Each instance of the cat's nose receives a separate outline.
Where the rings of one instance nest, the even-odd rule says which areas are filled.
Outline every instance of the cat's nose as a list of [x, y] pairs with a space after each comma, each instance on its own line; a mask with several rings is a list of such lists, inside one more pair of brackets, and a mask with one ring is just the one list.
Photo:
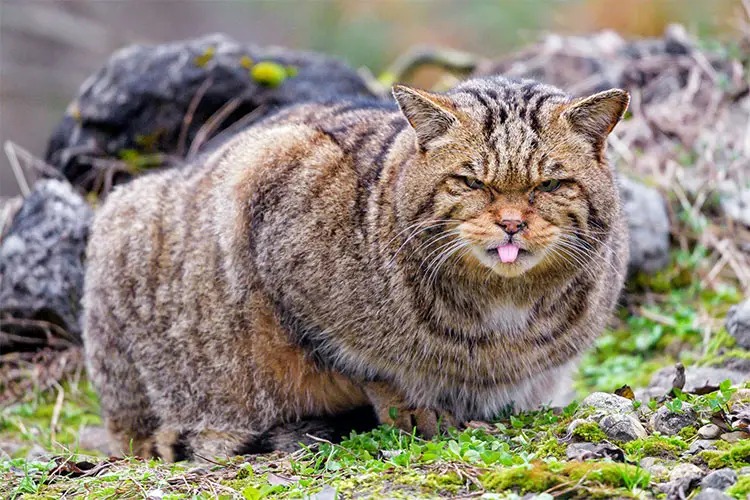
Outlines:
[[507, 234], [512, 235], [516, 234], [522, 230], [526, 227], [526, 222], [519, 220], [511, 220], [505, 219], [497, 223]]

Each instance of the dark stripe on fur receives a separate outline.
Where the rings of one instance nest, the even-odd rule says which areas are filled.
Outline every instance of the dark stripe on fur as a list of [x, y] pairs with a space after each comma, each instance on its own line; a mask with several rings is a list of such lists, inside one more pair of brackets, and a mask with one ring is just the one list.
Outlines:
[[171, 445], [171, 448], [174, 462], [189, 460], [193, 457], [193, 451], [189, 441], [191, 434], [183, 430], [178, 436], [177, 440]]
[[310, 436], [336, 443], [349, 436], [353, 431], [360, 433], [370, 431], [379, 425], [373, 407], [366, 405], [336, 414], [308, 418], [295, 422], [278, 425], [250, 439], [237, 448], [235, 454], [244, 455], [267, 453], [277, 450], [292, 451], [299, 447], [299, 443], [310, 444], [315, 441]]

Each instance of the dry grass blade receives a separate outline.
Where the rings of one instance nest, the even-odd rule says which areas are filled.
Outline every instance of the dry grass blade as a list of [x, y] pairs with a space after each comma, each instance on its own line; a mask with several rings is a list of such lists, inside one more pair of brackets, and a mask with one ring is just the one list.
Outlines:
[[178, 145], [176, 154], [181, 157], [184, 157], [188, 130], [193, 120], [194, 115], [207, 90], [210, 88], [214, 81], [213, 77], [209, 76], [200, 86], [197, 90], [190, 103], [182, 124], [178, 139]]
[[207, 120], [198, 131], [190, 146], [186, 159], [189, 160], [193, 159], [200, 149], [217, 129], [221, 126], [232, 113], [237, 110], [242, 103], [247, 99], [248, 94], [242, 94], [226, 103]]

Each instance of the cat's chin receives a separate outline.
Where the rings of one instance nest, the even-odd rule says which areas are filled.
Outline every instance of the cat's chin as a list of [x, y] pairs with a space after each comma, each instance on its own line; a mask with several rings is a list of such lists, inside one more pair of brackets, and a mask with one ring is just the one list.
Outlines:
[[518, 254], [513, 262], [503, 262], [495, 249], [489, 251], [483, 248], [474, 248], [472, 252], [474, 256], [482, 265], [491, 269], [497, 274], [504, 277], [517, 277], [522, 275], [536, 266], [541, 260], [541, 256], [536, 252], [532, 252], [525, 249], [519, 249]]

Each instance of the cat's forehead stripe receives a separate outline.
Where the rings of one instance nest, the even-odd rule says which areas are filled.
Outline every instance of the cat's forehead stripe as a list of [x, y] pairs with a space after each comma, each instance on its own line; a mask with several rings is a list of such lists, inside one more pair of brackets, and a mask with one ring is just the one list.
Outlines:
[[[543, 113], [545, 104], [557, 102], [562, 103], [570, 98], [558, 89], [536, 82], [520, 80], [510, 80], [500, 77], [472, 81], [462, 85], [449, 93], [459, 106], [470, 112], [482, 126], [483, 136], [492, 149], [496, 167], [493, 173], [495, 178], [518, 181], [523, 176], [526, 183], [531, 182], [533, 164], [542, 160], [539, 150], [539, 137], [543, 128]], [[508, 119], [512, 114], [516, 119]]]

